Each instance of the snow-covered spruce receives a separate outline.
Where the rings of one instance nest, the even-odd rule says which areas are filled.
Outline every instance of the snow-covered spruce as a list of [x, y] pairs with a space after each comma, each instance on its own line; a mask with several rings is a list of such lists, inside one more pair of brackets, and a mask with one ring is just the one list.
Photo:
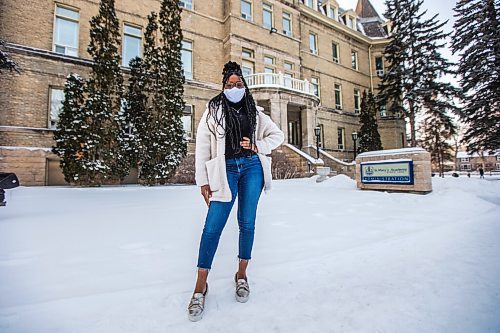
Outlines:
[[452, 48], [454, 53], [460, 55], [458, 73], [461, 78], [460, 82], [465, 95], [463, 108], [460, 113], [460, 118], [467, 126], [463, 141], [467, 144], [467, 148], [469, 152], [493, 151], [500, 148], [500, 26], [499, 22], [500, 14], [500, 6], [498, 0], [458, 0], [455, 9], [457, 19], [454, 25], [454, 32], [452, 40]]
[[360, 121], [361, 127], [358, 133], [359, 145], [357, 149], [359, 153], [370, 151], [375, 151], [383, 149], [379, 132], [378, 131], [378, 127], [376, 115], [377, 113], [377, 107], [375, 99], [372, 93], [370, 92], [367, 94], [364, 90], [362, 97], [361, 104], [360, 117]]
[[91, 167], [89, 160], [85, 157], [88, 153], [87, 147], [84, 143], [90, 135], [88, 128], [87, 117], [83, 109], [84, 101], [84, 87], [85, 81], [77, 74], [69, 74], [66, 80], [64, 91], [65, 97], [54, 134], [55, 145], [52, 151], [61, 158], [60, 165], [66, 181], [70, 183], [85, 184], [90, 181], [85, 171]]
[[174, 174], [177, 167], [185, 155], [187, 150], [182, 121], [182, 115], [184, 107], [183, 92], [184, 77], [182, 69], [181, 56], [182, 34], [180, 26], [180, 8], [177, 2], [172, 0], [162, 0], [159, 14], [151, 13], [148, 17], [148, 24], [145, 31], [144, 56], [143, 61], [136, 60], [131, 62], [131, 78], [129, 84], [125, 111], [121, 117], [130, 129], [130, 133], [124, 141], [126, 144], [125, 155], [127, 159], [138, 166], [140, 182], [148, 185], [163, 184]]
[[122, 129], [118, 120], [123, 92], [123, 77], [120, 67], [120, 34], [119, 23], [115, 10], [115, 0], [100, 0], [99, 14], [90, 20], [90, 43], [87, 49], [93, 60], [92, 70], [85, 91], [88, 97], [84, 106], [88, 135], [82, 143], [86, 153], [83, 157], [87, 166], [85, 174], [80, 176], [80, 179], [88, 179], [88, 185], [99, 185], [108, 180], [114, 181], [123, 179], [127, 175], [129, 167], [123, 157], [122, 150], [121, 133]]
[[434, 84], [436, 79], [445, 74], [452, 74], [449, 62], [442, 57], [439, 51], [444, 45], [447, 36], [442, 29], [446, 22], [439, 23], [436, 15], [429, 19], [424, 18], [426, 12], [421, 9], [423, 0], [386, 0], [387, 10], [384, 16], [393, 22], [392, 33], [390, 37], [390, 42], [386, 47], [384, 53], [389, 65], [380, 85], [379, 103], [388, 105], [388, 110], [391, 115], [401, 113], [409, 118], [411, 141], [411, 146], [416, 146], [416, 117], [422, 111], [425, 97], [433, 94], [436, 88]]

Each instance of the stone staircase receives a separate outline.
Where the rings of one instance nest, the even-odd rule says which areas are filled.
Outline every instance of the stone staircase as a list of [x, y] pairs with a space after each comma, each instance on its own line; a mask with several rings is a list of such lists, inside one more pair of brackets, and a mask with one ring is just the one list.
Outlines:
[[286, 154], [289, 163], [293, 164], [297, 170], [297, 177], [309, 177], [315, 174], [316, 167], [321, 167], [325, 166], [331, 168], [330, 176], [340, 174], [344, 174], [354, 179], [355, 177], [355, 163], [346, 163], [334, 157], [321, 149], [320, 150], [320, 159], [316, 159], [316, 148], [315, 146], [309, 146], [301, 150], [294, 146], [289, 144], [283, 144], [281, 147], [281, 151]]
[[[324, 162], [324, 166], [331, 168], [331, 174], [344, 174], [348, 176], [353, 179], [355, 179], [355, 162], [348, 163], [341, 160], [333, 156], [324, 150], [320, 149], [320, 157]], [[305, 148], [306, 151], [312, 154], [316, 155], [316, 146], [311, 145]]]
[[282, 152], [286, 155], [287, 163], [291, 164], [295, 167], [296, 171], [296, 177], [298, 178], [309, 177], [315, 174], [315, 170], [316, 166], [323, 166], [323, 162], [314, 158], [311, 156], [303, 152], [299, 149], [292, 145], [288, 144], [284, 144], [280, 147]]

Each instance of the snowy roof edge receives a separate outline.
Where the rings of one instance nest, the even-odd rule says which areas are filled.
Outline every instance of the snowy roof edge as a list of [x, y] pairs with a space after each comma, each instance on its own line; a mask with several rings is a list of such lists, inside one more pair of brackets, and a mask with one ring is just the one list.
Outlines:
[[383, 150], [366, 152], [356, 155], [359, 157], [377, 156], [382, 155], [395, 155], [402, 154], [417, 153], [426, 152], [426, 150], [420, 147], [411, 147], [409, 148], [393, 149], [387, 150]]

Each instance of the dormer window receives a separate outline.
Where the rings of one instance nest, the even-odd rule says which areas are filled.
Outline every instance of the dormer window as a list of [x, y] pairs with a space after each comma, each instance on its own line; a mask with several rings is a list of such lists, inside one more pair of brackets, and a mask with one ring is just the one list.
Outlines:
[[330, 3], [331, 2], [327, 2], [322, 5], [322, 7], [323, 13], [328, 17], [332, 19], [337, 20], [338, 18], [338, 8]]
[[348, 16], [347, 19], [346, 25], [350, 28], [352, 29], [354, 26], [354, 19], [353, 21], [352, 17]]
[[342, 21], [343, 21], [345, 25], [354, 30], [357, 30], [357, 24], [356, 20], [357, 14], [352, 10], [348, 10], [342, 14]]
[[314, 9], [318, 8], [316, 6], [317, 0], [303, 0], [303, 3], [307, 6], [313, 9]]
[[338, 9], [335, 7], [329, 7], [328, 13], [328, 17], [333, 18], [331, 19], [337, 20], [338, 14]]
[[392, 28], [390, 22], [386, 22], [382, 27], [387, 36], [391, 35], [392, 33]]

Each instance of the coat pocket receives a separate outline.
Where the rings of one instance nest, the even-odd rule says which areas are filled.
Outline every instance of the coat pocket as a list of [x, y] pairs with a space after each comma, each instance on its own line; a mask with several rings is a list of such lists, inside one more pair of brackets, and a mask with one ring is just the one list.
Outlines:
[[211, 191], [214, 192], [219, 190], [221, 186], [220, 169], [218, 162], [220, 159], [216, 157], [210, 160], [205, 163], [206, 167], [209, 184]]

